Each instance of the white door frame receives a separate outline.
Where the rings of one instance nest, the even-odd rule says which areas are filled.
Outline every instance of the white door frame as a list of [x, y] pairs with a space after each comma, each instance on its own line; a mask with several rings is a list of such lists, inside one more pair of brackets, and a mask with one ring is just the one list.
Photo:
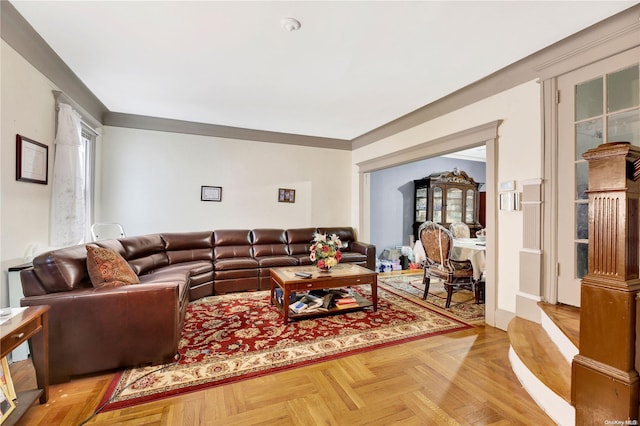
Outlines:
[[370, 173], [382, 169], [435, 157], [466, 149], [486, 145], [486, 227], [492, 231], [487, 234], [486, 269], [485, 274], [485, 324], [493, 326], [505, 326], [500, 319], [496, 318], [497, 300], [497, 287], [498, 279], [497, 274], [498, 228], [497, 224], [498, 216], [498, 210], [496, 205], [498, 174], [498, 129], [503, 120], [498, 120], [430, 141], [424, 142], [418, 145], [358, 163], [359, 187], [359, 228], [363, 238], [370, 238]]

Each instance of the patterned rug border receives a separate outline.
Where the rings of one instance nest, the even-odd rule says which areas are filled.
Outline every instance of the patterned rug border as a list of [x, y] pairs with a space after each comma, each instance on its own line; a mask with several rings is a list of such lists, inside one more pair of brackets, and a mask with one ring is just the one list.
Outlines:
[[[98, 406], [101, 412], [111, 411], [130, 407], [145, 403], [157, 401], [201, 390], [213, 388], [219, 386], [242, 381], [325, 362], [400, 344], [472, 328], [472, 325], [443, 311], [410, 294], [402, 292], [383, 283], [378, 283], [378, 291], [383, 290], [403, 300], [407, 303], [418, 306], [434, 314], [445, 317], [451, 321], [457, 323], [457, 327], [414, 335], [403, 338], [377, 343], [371, 345], [338, 352], [316, 358], [297, 361], [292, 361], [291, 363], [256, 371], [223, 378], [219, 380], [210, 381], [168, 390], [162, 392], [119, 401], [109, 402], [122, 378], [129, 369], [116, 373], [106, 390]], [[147, 373], [152, 374], [177, 365], [178, 361], [171, 364], [159, 366]], [[146, 376], [145, 374], [135, 381], [143, 380]]]
[[[435, 297], [442, 300], [444, 304], [446, 293], [443, 286], [442, 290], [445, 294], [443, 298], [430, 289], [429, 293], [430, 297], [426, 300], [422, 299], [421, 295], [419, 296], [406, 291], [401, 288], [393, 286], [393, 284], [384, 282], [385, 279], [393, 280], [405, 278], [411, 280], [422, 280], [422, 272], [416, 273], [410, 273], [387, 275], [378, 275], [378, 286], [383, 285], [392, 289], [390, 292], [410, 299], [437, 313], [472, 326], [480, 326], [485, 324], [485, 317], [483, 313], [482, 317], [474, 318], [467, 318], [457, 315], [454, 310], [457, 305], [464, 305], [465, 303], [473, 300], [473, 295], [469, 290], [470, 298], [465, 301], [452, 302], [452, 306], [448, 309], [438, 305], [432, 301], [431, 297]], [[435, 283], [432, 280], [432, 289]], [[454, 293], [454, 300], [456, 295], [458, 293]]]

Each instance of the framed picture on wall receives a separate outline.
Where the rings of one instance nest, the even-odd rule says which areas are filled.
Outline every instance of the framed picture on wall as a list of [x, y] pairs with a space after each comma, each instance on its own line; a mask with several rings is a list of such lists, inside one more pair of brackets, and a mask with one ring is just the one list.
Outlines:
[[216, 186], [201, 186], [201, 201], [210, 201], [221, 202], [221, 197], [222, 187]]
[[25, 137], [18, 134], [16, 137], [16, 180], [47, 185], [48, 181], [48, 146]]
[[295, 203], [295, 191], [294, 189], [290, 189], [280, 188], [279, 190], [278, 201], [280, 202]]

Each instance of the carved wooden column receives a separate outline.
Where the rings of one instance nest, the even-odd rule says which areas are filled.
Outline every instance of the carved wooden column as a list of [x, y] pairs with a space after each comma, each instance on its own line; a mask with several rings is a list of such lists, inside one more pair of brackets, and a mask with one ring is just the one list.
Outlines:
[[637, 181], [636, 162], [640, 157], [640, 149], [625, 142], [616, 142], [602, 145], [585, 153], [584, 157], [589, 163], [589, 227], [588, 274], [583, 278], [581, 288], [580, 338], [579, 354], [574, 358], [572, 366], [572, 402], [576, 409], [576, 425], [596, 424], [601, 425], [608, 421], [638, 420], [639, 377], [635, 367], [635, 355], [636, 293], [640, 290], [639, 269], [639, 238], [638, 213], [640, 185]]

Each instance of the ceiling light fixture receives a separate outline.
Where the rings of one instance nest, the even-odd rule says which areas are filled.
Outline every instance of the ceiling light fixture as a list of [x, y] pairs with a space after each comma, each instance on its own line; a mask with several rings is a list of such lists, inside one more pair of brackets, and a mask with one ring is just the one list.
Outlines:
[[281, 27], [285, 30], [289, 32], [300, 30], [301, 24], [299, 21], [294, 18], [288, 17], [286, 17], [281, 19]]

